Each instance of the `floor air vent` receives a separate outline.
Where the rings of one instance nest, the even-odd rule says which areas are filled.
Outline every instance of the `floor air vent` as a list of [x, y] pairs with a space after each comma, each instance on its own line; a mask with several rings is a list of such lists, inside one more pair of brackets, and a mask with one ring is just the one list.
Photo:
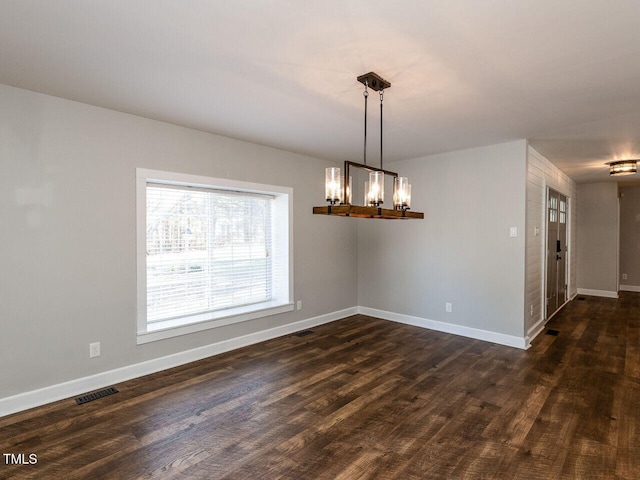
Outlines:
[[548, 329], [546, 332], [547, 335], [558, 336], [558, 334], [561, 333], [557, 330], [552, 329]]
[[582, 297], [578, 297], [577, 300], [582, 301], [586, 300], [585, 299], [585, 297], [581, 296]]
[[117, 393], [119, 391], [114, 387], [109, 387], [109, 388], [99, 391], [88, 394], [78, 398], [76, 398], [76, 404], [81, 405], [97, 399]]
[[315, 333], [311, 330], [303, 330], [305, 331], [298, 332], [294, 334], [295, 336], [299, 337], [303, 337]]

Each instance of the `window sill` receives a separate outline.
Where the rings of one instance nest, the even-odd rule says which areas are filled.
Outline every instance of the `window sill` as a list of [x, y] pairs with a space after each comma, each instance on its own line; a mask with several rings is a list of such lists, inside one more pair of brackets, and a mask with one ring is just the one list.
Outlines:
[[295, 308], [293, 304], [273, 301], [271, 302], [245, 306], [223, 311], [211, 312], [149, 324], [146, 331], [137, 333], [137, 345], [143, 344], [224, 326], [291, 311]]

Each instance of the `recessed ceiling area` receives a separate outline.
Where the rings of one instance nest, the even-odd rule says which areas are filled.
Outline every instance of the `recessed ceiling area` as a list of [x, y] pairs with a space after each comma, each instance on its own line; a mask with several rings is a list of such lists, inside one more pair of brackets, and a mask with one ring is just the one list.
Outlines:
[[[362, 153], [362, 86], [355, 77], [373, 70], [393, 85], [385, 95], [385, 159], [389, 162], [525, 138], [545, 156], [579, 183], [602, 181], [635, 182], [635, 178], [609, 179], [607, 161], [640, 157], [640, 33], [640, 1], [589, 2], [574, 0], [522, 0], [515, 2], [444, 1], [328, 1], [314, 3], [289, 1], [178, 2], [165, 0], [113, 0], [106, 2], [12, 0], [0, 2], [0, 83], [331, 160], [360, 160]], [[376, 145], [377, 129], [371, 129], [371, 145]]]

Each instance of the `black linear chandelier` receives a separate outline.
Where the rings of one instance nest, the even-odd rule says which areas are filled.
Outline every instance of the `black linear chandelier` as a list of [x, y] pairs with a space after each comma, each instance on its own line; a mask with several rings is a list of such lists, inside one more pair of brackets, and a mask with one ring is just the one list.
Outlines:
[[[341, 173], [340, 168], [334, 167], [325, 169], [325, 187], [326, 199], [329, 205], [313, 207], [313, 214], [320, 214], [351, 217], [393, 219], [424, 219], [424, 213], [410, 211], [411, 205], [411, 187], [407, 177], [401, 177], [395, 172], [384, 170], [383, 165], [383, 122], [382, 118], [384, 90], [390, 88], [391, 84], [372, 71], [356, 78], [365, 86], [364, 95], [365, 104], [364, 115], [364, 146], [363, 163], [344, 161], [344, 177]], [[380, 168], [375, 168], [367, 164], [367, 103], [370, 89], [379, 92], [380, 102]], [[364, 199], [365, 205], [352, 205], [352, 178], [349, 173], [351, 168], [361, 169], [369, 172], [369, 180], [365, 182]], [[385, 209], [380, 206], [384, 203], [384, 185], [385, 175], [393, 177], [394, 186], [393, 197], [393, 209]]]

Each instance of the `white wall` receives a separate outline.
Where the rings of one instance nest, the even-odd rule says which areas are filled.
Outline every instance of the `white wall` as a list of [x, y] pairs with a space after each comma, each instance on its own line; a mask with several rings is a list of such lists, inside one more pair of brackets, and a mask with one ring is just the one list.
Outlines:
[[[512, 142], [393, 163], [388, 168], [408, 177], [412, 185], [413, 209], [425, 213], [425, 220], [387, 221], [358, 219], [358, 299], [361, 306], [456, 326], [490, 332], [522, 340], [525, 334], [523, 326], [525, 262], [526, 140]], [[510, 227], [517, 227], [519, 235], [514, 238], [510, 237]], [[445, 302], [452, 303], [453, 312], [445, 313]]]
[[569, 251], [569, 298], [574, 297], [577, 291], [576, 274], [577, 257], [576, 252], [576, 231], [577, 205], [576, 201], [577, 189], [576, 183], [532, 147], [528, 145], [527, 164], [527, 183], [526, 260], [525, 330], [528, 337], [532, 338], [544, 327], [545, 295], [544, 282], [546, 256], [545, 251], [546, 225], [546, 191], [547, 187], [554, 189], [568, 197], [569, 207], [568, 243]]
[[[0, 85], [0, 217], [4, 225], [0, 232], [0, 296], [0, 399], [13, 395], [177, 353], [357, 305], [356, 222], [311, 215], [313, 205], [324, 203], [323, 177], [328, 162], [155, 121]], [[136, 345], [136, 256], [135, 171], [138, 167], [288, 186], [294, 188], [294, 260], [295, 298], [303, 301], [303, 310], [143, 345]], [[101, 341], [102, 356], [89, 360], [88, 343]]]
[[578, 185], [578, 206], [577, 229], [578, 234], [577, 253], [577, 285], [579, 293], [615, 297], [618, 290], [619, 234], [619, 212], [618, 187], [616, 183], [610, 182], [595, 183]]
[[[640, 186], [633, 186], [631, 187], [621, 187], [620, 192], [621, 196], [620, 201], [620, 290], [640, 291]], [[626, 279], [622, 278], [623, 273], [627, 275]]]

